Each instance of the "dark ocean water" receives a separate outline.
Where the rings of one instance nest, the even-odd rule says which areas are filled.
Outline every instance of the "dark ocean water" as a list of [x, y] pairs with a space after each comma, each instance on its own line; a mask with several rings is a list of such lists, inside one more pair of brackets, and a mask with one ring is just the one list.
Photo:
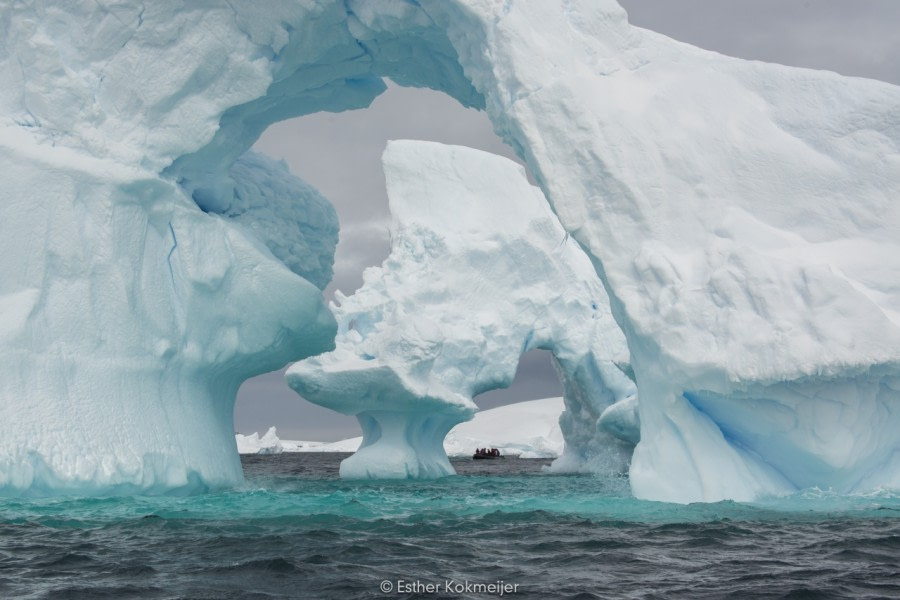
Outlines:
[[752, 504], [722, 503], [684, 506], [638, 501], [629, 496], [625, 480], [541, 474], [542, 461], [510, 459], [495, 461], [454, 461], [460, 476], [429, 482], [344, 482], [337, 479], [337, 464], [346, 454], [287, 454], [243, 458], [248, 481], [244, 489], [192, 497], [136, 497], [93, 499], [0, 499], [0, 598], [336, 598], [497, 598], [593, 598], [900, 598], [900, 495], [887, 493], [848, 497], [812, 490], [796, 496]]

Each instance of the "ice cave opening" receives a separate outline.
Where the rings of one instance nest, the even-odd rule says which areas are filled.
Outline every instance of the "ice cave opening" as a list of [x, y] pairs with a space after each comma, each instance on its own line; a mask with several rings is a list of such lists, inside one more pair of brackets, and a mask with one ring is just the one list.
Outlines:
[[[602, 380], [592, 381], [594, 394], [587, 393], [577, 387], [550, 349], [536, 348], [521, 355], [513, 381], [508, 387], [489, 390], [476, 395], [473, 400], [482, 411], [514, 402], [555, 397], [563, 397], [563, 411], [556, 417], [565, 441], [562, 454], [550, 465], [549, 472], [586, 473], [601, 476], [617, 476], [627, 473], [632, 451], [640, 438], [640, 427], [634, 390], [626, 386], [626, 393], [616, 396], [604, 386]], [[514, 431], [496, 432], [499, 438], [516, 435]], [[510, 423], [505, 427], [515, 427], [518, 423]]]
[[[324, 293], [325, 302], [333, 301], [335, 290], [350, 295], [363, 284], [362, 273], [368, 267], [380, 265], [390, 251], [390, 215], [381, 155], [390, 139], [421, 139], [476, 148], [520, 162], [511, 148], [497, 137], [485, 112], [465, 107], [445, 93], [423, 88], [402, 87], [386, 79], [387, 89], [366, 108], [337, 112], [323, 111], [274, 123], [267, 128], [253, 146], [253, 150], [285, 162], [292, 173], [313, 186], [333, 205], [340, 225], [340, 232], [334, 259], [334, 274]], [[264, 431], [274, 424], [283, 438], [324, 441], [333, 441], [359, 436], [359, 427], [355, 419], [304, 401], [284, 383], [284, 369], [250, 378], [243, 383], [236, 398], [234, 416], [236, 432]], [[525, 366], [532, 365], [550, 382], [539, 386], [547, 395], [538, 397], [525, 386], [518, 390], [525, 394], [500, 393], [501, 400], [487, 400], [491, 407], [513, 400], [561, 396], [550, 362], [525, 358]]]
[[480, 410], [487, 410], [515, 402], [563, 396], [563, 388], [557, 371], [553, 364], [553, 356], [551, 352], [537, 347], [524, 353], [520, 357], [512, 382], [508, 387], [489, 390], [480, 393], [474, 396], [473, 400]]

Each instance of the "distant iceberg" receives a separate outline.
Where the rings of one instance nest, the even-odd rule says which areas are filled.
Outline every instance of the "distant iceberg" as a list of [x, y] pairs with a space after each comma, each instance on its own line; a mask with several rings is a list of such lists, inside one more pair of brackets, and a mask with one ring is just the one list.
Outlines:
[[[557, 397], [515, 403], [479, 412], [471, 420], [457, 425], [449, 432], [444, 440], [444, 449], [449, 457], [471, 457], [477, 448], [492, 447], [498, 448], [504, 455], [526, 458], [556, 458], [562, 455], [564, 446], [563, 435], [559, 425], [559, 417], [565, 409], [563, 398]], [[356, 452], [362, 441], [362, 436], [330, 443], [324, 442], [281, 440], [277, 437], [275, 427], [271, 427], [262, 438], [256, 433], [249, 435], [235, 435], [240, 454], [277, 454], [283, 452]]]
[[285, 451], [283, 442], [278, 438], [276, 429], [273, 425], [262, 437], [256, 432], [250, 435], [236, 434], [235, 438], [239, 454], [254, 454], [269, 455], [280, 454]]
[[460, 423], [449, 432], [444, 441], [444, 449], [450, 457], [471, 457], [477, 448], [498, 448], [503, 455], [525, 458], [559, 458], [563, 453], [565, 444], [560, 424], [560, 417], [566, 408], [563, 397], [541, 399], [520, 402], [478, 412], [471, 421]]

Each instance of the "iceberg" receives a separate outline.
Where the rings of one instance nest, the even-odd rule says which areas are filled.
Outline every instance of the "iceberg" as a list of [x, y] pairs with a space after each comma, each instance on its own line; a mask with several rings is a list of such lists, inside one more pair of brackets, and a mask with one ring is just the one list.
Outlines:
[[276, 427], [272, 426], [261, 437], [258, 431], [251, 434], [236, 433], [235, 437], [238, 453], [242, 455], [273, 455], [285, 453], [304, 452], [353, 452], [358, 448], [360, 438], [331, 442], [284, 440], [279, 438]]
[[505, 158], [464, 147], [406, 140], [389, 142], [383, 158], [391, 213], [392, 251], [381, 267], [366, 269], [363, 286], [350, 297], [338, 295], [332, 309], [339, 326], [334, 351], [294, 363], [286, 373], [287, 383], [307, 400], [358, 418], [364, 437], [359, 450], [340, 465], [342, 478], [402, 478], [439, 477], [454, 473], [443, 448], [444, 436], [456, 425], [471, 418], [477, 408], [471, 398], [480, 393], [511, 384], [521, 355], [537, 347], [552, 352], [566, 395], [567, 462], [580, 464], [602, 453], [604, 462], [623, 469], [630, 453], [596, 425], [597, 418], [610, 404], [636, 394], [635, 386], [615, 364], [627, 364], [628, 354], [624, 337], [612, 317], [606, 293], [588, 257], [561, 226], [538, 189], [529, 184], [523, 168]]
[[[244, 154], [268, 124], [312, 111], [362, 108], [384, 89], [382, 78], [438, 90], [488, 113], [498, 134], [523, 158], [564, 230], [589, 257], [627, 344], [630, 368], [641, 396], [636, 410], [607, 422], [641, 427], [630, 468], [631, 489], [640, 498], [686, 502], [752, 498], [815, 486], [846, 492], [900, 486], [900, 284], [900, 87], [875, 81], [729, 58], [632, 26], [614, 0], [503, 2], [492, 0], [360, 0], [274, 3], [263, 12], [249, 0], [209, 1], [201, 6], [135, 2], [57, 3], [35, 0], [0, 6], [0, 173], [0, 488], [5, 493], [95, 493], [208, 489], [241, 480], [229, 409], [242, 379], [332, 348], [336, 324], [320, 299], [334, 226], [304, 186], [289, 183], [277, 167]], [[473, 411], [464, 399], [441, 396], [431, 428], [438, 435]], [[305, 217], [276, 198], [290, 189], [317, 206]], [[594, 414], [562, 427], [567, 439], [595, 434]], [[424, 325], [416, 338], [425, 353], [439, 339]], [[465, 356], [459, 367], [478, 363], [478, 357]]]
[[602, 412], [597, 420], [597, 426], [617, 438], [633, 445], [637, 445], [641, 438], [639, 405], [638, 397], [634, 395], [625, 398], [609, 406]]
[[[453, 458], [470, 458], [475, 449], [481, 447], [497, 447], [504, 455], [522, 458], [557, 458], [563, 454], [564, 441], [558, 418], [566, 408], [562, 397], [524, 401], [477, 412], [471, 420], [456, 425], [446, 436], [443, 443], [447, 456]], [[328, 452], [351, 453], [357, 451], [364, 440], [361, 436], [333, 442], [283, 440], [278, 437], [275, 427], [271, 427], [262, 438], [257, 432], [249, 435], [235, 434], [238, 448], [240, 454], [274, 454], [284, 452]]]
[[[629, 469], [632, 491], [640, 498], [685, 502], [756, 498], [815, 486], [845, 493], [900, 485], [900, 327], [899, 247], [900, 233], [900, 87], [822, 72], [734, 59], [685, 45], [627, 24], [626, 14], [611, 2], [579, 2], [566, 6], [512, 4], [499, 20], [489, 21], [473, 10], [456, 12], [469, 18], [447, 19], [453, 40], [481, 41], [492, 61], [467, 68], [499, 131], [521, 151], [563, 225], [590, 255], [609, 293], [614, 316], [625, 334], [639, 393], [640, 438]], [[558, 32], [553, 42], [537, 30]]]
[[476, 448], [497, 448], [505, 456], [515, 456], [521, 458], [558, 458], [563, 455], [565, 443], [559, 417], [567, 409], [563, 398], [557, 397], [519, 402], [477, 412], [473, 419], [455, 426], [447, 435], [444, 441], [444, 449], [450, 457], [472, 457]]
[[[161, 173], [170, 161], [215, 131], [220, 111], [266, 89], [252, 78], [238, 85], [253, 60], [228, 58], [253, 53], [248, 43], [220, 40], [218, 50], [192, 43], [191, 15], [129, 3], [89, 6], [34, 2], [0, 8], [4, 36], [0, 46], [0, 72], [6, 83], [0, 91], [0, 229], [0, 493], [38, 495], [56, 493], [89, 494], [193, 492], [235, 485], [243, 480], [232, 426], [233, 398], [244, 379], [332, 347], [335, 324], [316, 287], [329, 279], [337, 227], [333, 209], [309, 187], [272, 160], [251, 153], [229, 164], [232, 201], [218, 213], [202, 209], [182, 185]], [[229, 75], [216, 83], [215, 70], [200, 77], [211, 60]], [[277, 231], [277, 238], [260, 236], [262, 230]]]
[[332, 442], [325, 442], [291, 441], [284, 442], [286, 451], [291, 452], [323, 452], [346, 453], [353, 453], [357, 451], [362, 441], [362, 436]]
[[280, 454], [287, 450], [284, 443], [278, 438], [276, 427], [272, 426], [263, 436], [259, 436], [258, 432], [249, 435], [239, 434], [235, 434], [235, 440], [239, 454], [252, 454], [269, 455]]

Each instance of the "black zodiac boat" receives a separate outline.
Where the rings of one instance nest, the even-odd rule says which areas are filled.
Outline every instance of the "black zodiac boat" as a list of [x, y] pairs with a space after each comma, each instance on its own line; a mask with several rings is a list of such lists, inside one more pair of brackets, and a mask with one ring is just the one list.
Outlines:
[[478, 448], [473, 455], [473, 459], [499, 459], [504, 457], [497, 448]]

